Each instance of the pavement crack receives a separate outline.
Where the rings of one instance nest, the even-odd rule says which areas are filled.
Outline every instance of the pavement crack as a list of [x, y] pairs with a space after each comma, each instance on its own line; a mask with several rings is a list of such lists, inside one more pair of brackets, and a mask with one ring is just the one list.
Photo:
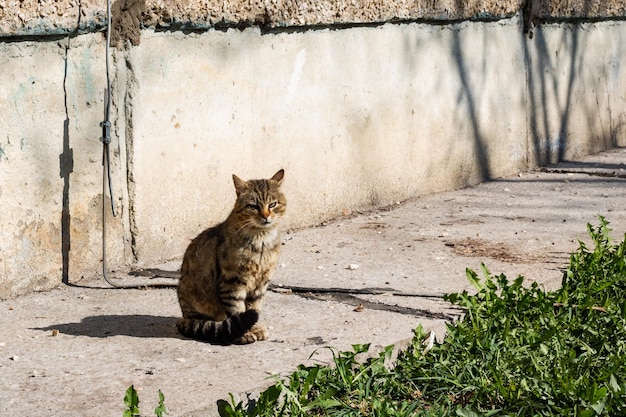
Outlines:
[[[397, 305], [367, 300], [356, 295], [386, 295], [398, 297], [415, 297], [438, 300], [443, 298], [443, 293], [418, 293], [400, 292], [391, 288], [367, 288], [353, 289], [332, 287], [326, 288], [305, 287], [270, 284], [269, 290], [281, 294], [294, 294], [306, 299], [333, 301], [357, 307], [361, 306], [366, 309], [384, 311], [416, 317], [452, 321], [457, 320], [460, 314], [453, 314]], [[156, 268], [142, 268], [131, 271], [130, 275], [152, 278], [164, 278], [177, 279], [181, 276], [179, 271], [169, 271]]]
[[412, 297], [438, 299], [442, 299], [444, 295], [443, 293], [418, 293], [400, 292], [392, 288], [365, 288], [355, 289], [332, 287], [328, 288], [306, 287], [270, 284], [269, 290], [279, 293], [293, 293], [300, 294], [304, 293], [321, 294], [351, 294], [374, 295], [388, 295], [402, 297]]
[[357, 307], [361, 306], [365, 309], [384, 311], [406, 315], [423, 318], [436, 319], [451, 321], [457, 320], [460, 314], [452, 314], [439, 312], [435, 312], [430, 310], [389, 304], [367, 300], [354, 295], [345, 293], [319, 292], [314, 293], [308, 292], [303, 292], [296, 295], [306, 299], [310, 299], [326, 301], [333, 301]]
[[618, 170], [614, 170], [603, 168], [598, 168], [597, 170], [589, 169], [563, 168], [543, 167], [539, 169], [542, 172], [556, 174], [583, 174], [591, 176], [610, 178], [626, 178], [626, 173], [622, 167]]
[[157, 268], [137, 268], [130, 271], [129, 275], [135, 276], [146, 277], [152, 279], [157, 278], [161, 278], [180, 279], [180, 271], [176, 271], [164, 270]]

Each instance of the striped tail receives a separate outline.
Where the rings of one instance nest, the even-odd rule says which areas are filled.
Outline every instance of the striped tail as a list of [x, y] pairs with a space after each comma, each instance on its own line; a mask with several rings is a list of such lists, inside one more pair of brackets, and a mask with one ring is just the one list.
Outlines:
[[244, 312], [235, 314], [223, 321], [215, 321], [199, 319], [185, 318], [180, 318], [177, 323], [178, 330], [183, 336], [216, 344], [226, 345], [231, 344], [244, 335], [259, 320], [259, 314], [257, 310], [252, 309]]

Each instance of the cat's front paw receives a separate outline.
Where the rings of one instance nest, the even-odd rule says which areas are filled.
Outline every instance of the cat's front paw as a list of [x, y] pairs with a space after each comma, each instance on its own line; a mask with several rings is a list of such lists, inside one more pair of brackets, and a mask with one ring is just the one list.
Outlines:
[[266, 326], [262, 324], [257, 323], [248, 331], [242, 336], [235, 341], [236, 344], [249, 344], [254, 342], [268, 339], [269, 335]]
[[250, 331], [249, 331], [239, 338], [235, 340], [234, 344], [249, 344], [255, 342], [257, 339], [255, 335]]
[[256, 323], [250, 330], [249, 332], [254, 334], [256, 336], [256, 340], [264, 340], [268, 339], [269, 335], [268, 331], [265, 325], [260, 323]]

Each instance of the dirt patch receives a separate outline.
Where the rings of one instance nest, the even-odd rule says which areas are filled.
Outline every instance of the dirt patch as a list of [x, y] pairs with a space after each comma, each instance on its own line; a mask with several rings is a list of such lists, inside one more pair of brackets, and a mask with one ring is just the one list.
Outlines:
[[511, 248], [506, 244], [502, 242], [496, 243], [490, 242], [486, 240], [467, 237], [468, 238], [451, 241], [446, 241], [445, 245], [451, 248], [456, 255], [471, 257], [489, 258], [508, 263], [522, 263], [545, 262], [545, 257], [524, 253], [518, 253]]

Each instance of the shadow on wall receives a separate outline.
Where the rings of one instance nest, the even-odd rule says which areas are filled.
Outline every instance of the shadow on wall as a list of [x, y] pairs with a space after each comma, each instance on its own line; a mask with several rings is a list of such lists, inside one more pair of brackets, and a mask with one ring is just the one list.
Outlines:
[[61, 221], [61, 240], [62, 262], [62, 284], [69, 284], [69, 256], [71, 249], [71, 230], [70, 197], [70, 175], [73, 171], [74, 165], [73, 149], [70, 146], [70, 137], [69, 132], [70, 122], [68, 102], [68, 90], [67, 86], [68, 80], [69, 54], [72, 39], [78, 36], [82, 14], [82, 2], [78, 0], [78, 16], [75, 29], [68, 35], [64, 53], [64, 71], [63, 86], [65, 119], [63, 122], [63, 151], [59, 156], [59, 174], [63, 181]]
[[[591, 153], [617, 146], [617, 127], [610, 121], [608, 126], [602, 126], [600, 106], [606, 103], [606, 98], [615, 94], [606, 83], [599, 82], [587, 88], [583, 82], [593, 82], [593, 77], [580, 73], [588, 68], [591, 73], [597, 63], [585, 64], [589, 57], [584, 53], [588, 48], [584, 43], [587, 37], [581, 36], [582, 26], [575, 22], [570, 24], [572, 29], [563, 28], [559, 43], [555, 44], [549, 33], [540, 26], [536, 27], [532, 38], [520, 28], [519, 32], [526, 68], [526, 88], [528, 100], [528, 137], [529, 142], [528, 159], [530, 164], [542, 166], [563, 161], [572, 153]], [[469, 57], [462, 44], [462, 34], [458, 31], [453, 31], [451, 52], [457, 76], [462, 87], [460, 94], [466, 105], [474, 143], [475, 163], [483, 180], [494, 179], [490, 167], [490, 155], [487, 148], [488, 141], [481, 129], [480, 93], [470, 79]], [[571, 137], [585, 121], [575, 120], [576, 114], [584, 114], [587, 128], [581, 131], [580, 135], [593, 135], [595, 138]], [[585, 92], [585, 100], [578, 98]], [[577, 142], [583, 149], [576, 150]], [[586, 1], [585, 6], [587, 11], [590, 2]]]
[[74, 160], [73, 157], [73, 150], [70, 146], [69, 127], [69, 113], [67, 99], [67, 81], [68, 65], [69, 39], [65, 51], [65, 68], [63, 84], [64, 91], [65, 113], [66, 117], [63, 123], [63, 151], [59, 156], [59, 167], [60, 176], [63, 180], [62, 204], [61, 221], [61, 239], [62, 261], [62, 283], [69, 284], [69, 255], [71, 248], [71, 241], [70, 228], [71, 224], [70, 205], [70, 175], [73, 171]]
[[[555, 69], [558, 63], [553, 62], [545, 33], [540, 26], [535, 31], [534, 42], [536, 49], [536, 60], [532, 58], [529, 49], [529, 41], [524, 34], [522, 38], [525, 57], [527, 64], [527, 87], [530, 109], [529, 119], [530, 138], [532, 142], [531, 152], [535, 153], [532, 158], [540, 165], [563, 161], [568, 142], [568, 125], [570, 116], [573, 86], [576, 79], [576, 61], [582, 61], [582, 55], [579, 57], [578, 33], [579, 27], [574, 27], [571, 36], [571, 46], [568, 52], [570, 59], [564, 106], [560, 106], [561, 91], [559, 87], [564, 84], [559, 82]], [[554, 138], [549, 111], [550, 101], [558, 111], [555, 117], [559, 124], [558, 131]]]
[[[479, 118], [480, 116], [477, 110], [477, 99], [471, 87], [471, 83], [468, 77], [468, 70], [465, 57], [461, 43], [460, 31], [453, 31], [453, 37], [452, 56], [456, 65], [456, 70], [463, 89], [460, 93], [464, 97], [467, 102], [468, 109], [474, 142], [474, 149], [475, 161], [481, 181], [493, 179], [492, 173], [490, 169], [490, 163], [489, 154], [486, 149], [486, 141], [481, 132]], [[456, 6], [463, 15], [465, 10], [466, 1], [462, 0], [456, 0]], [[484, 45], [485, 50], [490, 46]]]
[[456, 66], [456, 70], [462, 86], [461, 94], [465, 99], [467, 103], [471, 126], [474, 139], [474, 153], [476, 156], [476, 166], [478, 167], [481, 180], [488, 180], [493, 178], [489, 168], [489, 158], [485, 148], [485, 141], [481, 134], [479, 122], [479, 115], [477, 114], [476, 101], [468, 76], [468, 71], [465, 58], [461, 44], [460, 34], [459, 31], [453, 31], [453, 40], [452, 53]]
[[[585, 67], [585, 45], [581, 45], [580, 33], [582, 29], [579, 23], [573, 22], [571, 26], [571, 31], [563, 30], [562, 41], [567, 47], [558, 49], [550, 44], [546, 31], [540, 25], [534, 29], [534, 36], [529, 39], [525, 33], [521, 33], [521, 39], [527, 70], [527, 88], [529, 100], [529, 131], [533, 161], [540, 166], [565, 160], [572, 132], [572, 105], [593, 106], [588, 103], [595, 103], [599, 108], [601, 100], [599, 96], [605, 93], [607, 97], [614, 93], [607, 90], [606, 84], [592, 89], [585, 89], [585, 95], [594, 95], [596, 100], [576, 100], [575, 94], [577, 83], [581, 82], [580, 73]], [[595, 149], [585, 149], [590, 152], [617, 146], [617, 142], [612, 123], [608, 135], [601, 125], [597, 126], [600, 116], [596, 108], [585, 108], [584, 112], [591, 128], [581, 134], [589, 135], [596, 130], [599, 140]], [[582, 15], [586, 15], [590, 8], [591, 0], [585, 0]], [[566, 83], [559, 74], [566, 73]], [[550, 109], [556, 109], [556, 114], [551, 114]], [[534, 46], [534, 55], [529, 49]]]

